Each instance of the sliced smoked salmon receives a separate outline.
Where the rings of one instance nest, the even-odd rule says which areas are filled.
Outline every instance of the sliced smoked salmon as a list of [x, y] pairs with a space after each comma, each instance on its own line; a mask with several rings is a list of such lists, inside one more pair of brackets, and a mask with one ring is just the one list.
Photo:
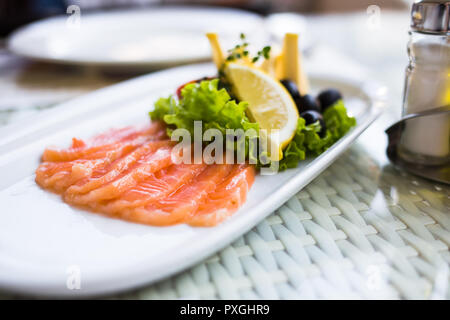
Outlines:
[[229, 175], [214, 191], [209, 193], [206, 199], [203, 200], [194, 214], [184, 216], [184, 222], [194, 226], [213, 226], [219, 223], [235, 212], [245, 201], [248, 192], [254, 180], [255, 172], [255, 168], [250, 165], [244, 164], [242, 165], [236, 165], [233, 170]]
[[[162, 146], [153, 152], [151, 151], [135, 163], [128, 163], [126, 168], [124, 165], [119, 168], [113, 169], [103, 176], [93, 179], [76, 189], [69, 188], [64, 195], [65, 200], [72, 203], [80, 205], [85, 205], [91, 202], [101, 201], [115, 198], [128, 189], [149, 177], [156, 172], [166, 167], [172, 165], [170, 141], [166, 141], [168, 146]], [[73, 190], [93, 190], [85, 194], [81, 195]], [[73, 188], [80, 186], [77, 183]], [[88, 178], [84, 180], [90, 180]]]
[[104, 159], [96, 159], [92, 160], [77, 160], [69, 162], [44, 162], [36, 171], [36, 181], [43, 187], [59, 192], [63, 192], [70, 186], [80, 180], [89, 176], [95, 168], [99, 168], [101, 166], [105, 166], [108, 162]]
[[152, 202], [167, 196], [174, 192], [184, 185], [188, 184], [206, 168], [206, 164], [180, 164], [178, 165], [173, 165], [154, 174], [147, 179], [129, 189], [125, 192], [116, 200], [102, 205], [101, 210], [108, 213], [116, 214], [122, 210], [145, 206], [146, 205]]
[[110, 130], [85, 141], [74, 138], [70, 147], [65, 149], [49, 148], [45, 150], [42, 164], [36, 169], [36, 182], [44, 188], [61, 194], [66, 202], [113, 217], [139, 223], [162, 226], [185, 223], [195, 226], [213, 226], [222, 221], [238, 209], [246, 199], [247, 193], [253, 182], [255, 171], [254, 167], [246, 164], [175, 164], [172, 160], [172, 152], [176, 143], [167, 138], [165, 125], [160, 122], [156, 122], [144, 128], [138, 129], [132, 127]]
[[[65, 194], [69, 199], [71, 195], [86, 193], [114, 180], [118, 177], [130, 171], [139, 165], [139, 161], [144, 162], [152, 157], [155, 152], [162, 147], [167, 147], [175, 143], [168, 140], [163, 140], [159, 141], [151, 141], [139, 147], [135, 150], [122, 158], [118, 159], [107, 166], [99, 169], [92, 172], [92, 175], [78, 182], [67, 189]], [[167, 160], [166, 156], [165, 160]]]
[[132, 216], [134, 220], [139, 221], [143, 223], [155, 225], [171, 225], [181, 222], [186, 215], [193, 214], [197, 209], [202, 200], [212, 191], [215, 189], [216, 185], [221, 183], [226, 176], [232, 171], [234, 165], [224, 164], [213, 164], [207, 166], [205, 170], [190, 183], [185, 185], [174, 193], [167, 197], [163, 198], [144, 207], [139, 207], [130, 211], [125, 211], [127, 216]]
[[83, 178], [90, 176], [93, 172], [98, 171], [132, 151], [147, 141], [167, 138], [165, 134], [165, 126], [158, 122], [139, 130], [131, 127], [115, 130], [110, 130], [91, 139], [87, 142], [74, 138], [71, 147], [64, 149], [49, 148], [45, 150], [43, 157], [43, 162], [36, 172], [36, 181], [44, 187], [57, 192], [65, 191], [65, 189]]
[[165, 126], [160, 122], [156, 122], [149, 126], [139, 130], [135, 128], [129, 127], [122, 129], [111, 130], [107, 132], [96, 136], [89, 141], [85, 142], [76, 138], [72, 138], [72, 146], [66, 149], [48, 148], [44, 151], [42, 158], [43, 161], [69, 161], [79, 159], [92, 159], [99, 158], [111, 151], [117, 150], [119, 146], [130, 144], [139, 144], [146, 141], [148, 139], [158, 140], [165, 137]]

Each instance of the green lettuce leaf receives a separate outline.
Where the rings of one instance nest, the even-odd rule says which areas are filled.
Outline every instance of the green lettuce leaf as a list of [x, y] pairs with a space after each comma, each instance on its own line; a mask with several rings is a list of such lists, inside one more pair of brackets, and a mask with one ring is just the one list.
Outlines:
[[279, 164], [280, 171], [290, 168], [295, 168], [300, 160], [304, 160], [306, 156], [306, 150], [305, 141], [306, 137], [305, 130], [306, 129], [305, 122], [304, 118], [299, 118], [297, 125], [296, 133], [295, 133], [294, 137], [288, 145], [283, 152], [283, 157]]
[[258, 131], [259, 127], [257, 123], [250, 122], [245, 113], [248, 103], [242, 102], [237, 103], [233, 100], [225, 89], [218, 89], [218, 79], [214, 79], [186, 85], [181, 91], [182, 99], [177, 102], [173, 97], [163, 98], [159, 99], [155, 104], [155, 109], [149, 113], [153, 120], [164, 120], [168, 125], [172, 125], [178, 128], [183, 128], [189, 130], [193, 135], [194, 121], [200, 120], [203, 122], [204, 130], [211, 128], [215, 128], [220, 130], [224, 135], [226, 129], [241, 129], [246, 130], [252, 128]]
[[283, 153], [283, 157], [279, 165], [280, 170], [284, 170], [288, 168], [293, 168], [297, 166], [298, 162], [309, 156], [318, 156], [330, 147], [350, 130], [356, 123], [355, 118], [348, 116], [347, 111], [341, 99], [335, 104], [328, 108], [323, 114], [326, 130], [322, 137], [319, 134], [321, 127], [319, 122], [314, 123], [306, 126], [304, 118], [299, 118], [295, 135], [293, 139], [286, 148]]
[[167, 98], [161, 98], [156, 101], [154, 110], [149, 112], [149, 114], [152, 120], [162, 120], [165, 115], [173, 113], [176, 103], [175, 99], [171, 96]]
[[332, 135], [333, 143], [339, 139], [347, 133], [350, 129], [356, 125], [356, 118], [348, 116], [347, 111], [342, 100], [339, 100], [336, 104], [326, 109], [323, 115], [326, 127], [328, 132]]
[[[194, 132], [194, 121], [202, 120], [203, 132], [211, 128], [219, 129], [225, 137], [226, 129], [244, 129], [242, 130], [254, 129], [255, 135], [251, 137], [247, 137], [242, 141], [226, 141], [226, 147], [236, 150], [244, 146], [246, 158], [257, 162], [259, 166], [266, 166], [267, 162], [261, 160], [265, 152], [260, 154], [254, 139], [259, 139], [259, 127], [257, 123], [250, 122], [245, 112], [248, 106], [247, 102], [237, 102], [233, 100], [225, 88], [218, 89], [219, 79], [214, 79], [186, 85], [181, 92], [182, 99], [178, 100], [171, 96], [159, 99], [155, 104], [154, 110], [149, 113], [153, 120], [163, 120], [168, 126], [168, 135], [170, 136], [175, 128], [187, 129], [193, 136]], [[350, 130], [356, 123], [355, 118], [349, 117], [342, 100], [327, 109], [323, 114], [326, 130], [324, 134], [320, 135], [321, 127], [319, 122], [306, 125], [304, 118], [299, 118], [294, 137], [283, 152], [283, 157], [279, 164], [279, 170], [297, 167], [299, 161], [303, 160], [307, 157], [318, 156], [330, 147]]]
[[[194, 131], [194, 121], [202, 121], [203, 132], [212, 128], [220, 130], [225, 137], [226, 129], [242, 129], [246, 131], [253, 128], [257, 134], [259, 130], [259, 125], [250, 121], [246, 115], [245, 111], [248, 106], [247, 102], [237, 102], [231, 98], [226, 89], [218, 89], [219, 79], [213, 79], [189, 84], [184, 87], [181, 92], [182, 100], [176, 101], [173, 97], [163, 98], [159, 99], [155, 104], [154, 110], [149, 113], [152, 120], [162, 120], [169, 125], [168, 130], [169, 137], [173, 131], [173, 127], [187, 129], [193, 137]], [[248, 137], [245, 142], [246, 151], [246, 155], [248, 155], [249, 144]], [[237, 143], [233, 142], [233, 148], [237, 148]]]

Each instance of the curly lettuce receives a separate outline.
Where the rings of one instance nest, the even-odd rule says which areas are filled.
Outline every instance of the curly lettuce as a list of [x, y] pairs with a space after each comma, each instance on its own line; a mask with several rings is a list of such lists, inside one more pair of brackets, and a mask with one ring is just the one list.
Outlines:
[[[181, 99], [177, 100], [172, 96], [165, 98], [160, 98], [155, 104], [154, 110], [149, 113], [152, 120], [162, 120], [168, 125], [167, 132], [170, 137], [175, 129], [187, 129], [192, 136], [194, 136], [194, 121], [201, 121], [202, 125], [202, 131], [205, 132], [209, 129], [218, 129], [223, 135], [226, 148], [234, 152], [241, 151], [240, 154], [253, 163], [257, 163], [259, 158], [258, 155], [257, 140], [259, 137], [259, 124], [250, 121], [246, 115], [247, 102], [236, 102], [229, 94], [225, 88], [219, 88], [219, 79], [205, 80], [198, 83], [191, 83], [186, 85], [181, 91]], [[227, 137], [227, 129], [237, 130], [241, 129], [244, 135], [234, 136]]]
[[[232, 142], [231, 147], [236, 151], [244, 145], [246, 158], [261, 166], [260, 159], [264, 156], [254, 143], [250, 143], [250, 139], [259, 139], [259, 125], [249, 120], [246, 114], [247, 102], [235, 102], [225, 88], [219, 88], [219, 79], [214, 79], [188, 84], [181, 91], [181, 99], [178, 100], [171, 96], [157, 100], [154, 110], [149, 113], [153, 120], [163, 120], [168, 126], [168, 135], [170, 136], [175, 128], [180, 128], [188, 130], [194, 136], [194, 121], [202, 121], [203, 131], [213, 128], [218, 129], [225, 137], [227, 129], [241, 129], [245, 131], [253, 128], [257, 136], [245, 137], [245, 143]], [[306, 125], [304, 118], [299, 118], [295, 134], [292, 140], [283, 151], [283, 157], [279, 164], [280, 170], [297, 167], [299, 161], [311, 156], [318, 156], [330, 147], [350, 130], [356, 123], [355, 118], [349, 116], [342, 100], [325, 110], [323, 116], [326, 129], [323, 133], [319, 122]], [[231, 146], [227, 144], [227, 149]], [[266, 165], [266, 161], [261, 161]]]
[[245, 111], [248, 106], [247, 102], [237, 102], [231, 98], [226, 89], [218, 89], [218, 78], [211, 80], [206, 80], [199, 83], [192, 83], [185, 86], [181, 91], [182, 98], [178, 101], [172, 96], [165, 98], [160, 98], [155, 104], [154, 110], [150, 112], [150, 117], [154, 120], [162, 120], [170, 126], [186, 129], [193, 135], [194, 133], [194, 121], [202, 121], [204, 130], [212, 128], [219, 129], [224, 135], [227, 129], [241, 129], [246, 130], [250, 129], [259, 130], [258, 124], [250, 122], [246, 115]]
[[327, 129], [327, 133], [331, 134], [333, 143], [340, 139], [343, 136], [353, 127], [356, 125], [356, 118], [348, 116], [347, 111], [342, 100], [339, 100], [336, 104], [326, 109], [323, 114], [325, 125]]
[[307, 125], [306, 126], [304, 118], [299, 118], [296, 131], [294, 137], [283, 152], [283, 157], [279, 165], [280, 170], [284, 170], [290, 168], [295, 168], [299, 162], [309, 156], [318, 156], [334, 144], [338, 140], [348, 132], [352, 127], [356, 125], [356, 118], [348, 116], [347, 111], [341, 99], [332, 106], [326, 109], [323, 115], [326, 130], [322, 136], [320, 134], [322, 128], [319, 122]]

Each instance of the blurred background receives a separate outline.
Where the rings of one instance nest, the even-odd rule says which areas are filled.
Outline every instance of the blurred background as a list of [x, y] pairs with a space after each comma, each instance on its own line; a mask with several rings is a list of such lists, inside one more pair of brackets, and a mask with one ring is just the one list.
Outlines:
[[0, 125], [8, 124], [82, 94], [145, 73], [181, 64], [209, 60], [209, 46], [203, 32], [218, 30], [225, 48], [237, 41], [240, 32], [248, 33], [251, 37], [250, 43], [259, 46], [269, 43], [275, 46], [281, 42], [282, 35], [286, 32], [300, 33], [300, 46], [303, 52], [307, 71], [350, 76], [385, 83], [389, 90], [391, 104], [389, 111], [397, 118], [400, 114], [401, 97], [407, 58], [406, 49], [412, 0], [193, 0], [0, 0]]
[[377, 5], [385, 9], [403, 9], [409, 6], [412, 1], [399, 0], [342, 0], [338, 1], [334, 0], [196, 0], [192, 1], [180, 0], [80, 0], [76, 1], [64, 0], [0, 0], [0, 35], [5, 36], [20, 26], [38, 19], [60, 14], [65, 14], [68, 6], [73, 5], [79, 6], [83, 12], [133, 8], [137, 7], [181, 5], [202, 6], [216, 6], [237, 8], [252, 11], [264, 15], [276, 12], [299, 12], [307, 14], [334, 13], [364, 10], [371, 5]]

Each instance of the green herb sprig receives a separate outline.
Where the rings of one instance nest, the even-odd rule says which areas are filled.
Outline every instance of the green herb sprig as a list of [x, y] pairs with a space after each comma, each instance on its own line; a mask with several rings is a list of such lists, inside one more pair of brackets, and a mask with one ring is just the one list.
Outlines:
[[[249, 53], [248, 48], [249, 44], [246, 39], [245, 33], [241, 33], [240, 36], [241, 43], [237, 44], [233, 48], [228, 50], [228, 55], [226, 59], [226, 61], [235, 61], [240, 59], [244, 57], [248, 57]], [[256, 62], [262, 57], [265, 59], [269, 59], [270, 57], [270, 52], [271, 48], [270, 46], [266, 46], [259, 51], [258, 51], [256, 56], [254, 56], [251, 60], [253, 63]]]
[[269, 59], [270, 57], [270, 53], [271, 47], [269, 46], [265, 46], [262, 50], [258, 51], [257, 55], [254, 58], [253, 56], [252, 62], [254, 63], [258, 61], [261, 57], [264, 57], [264, 59]]

